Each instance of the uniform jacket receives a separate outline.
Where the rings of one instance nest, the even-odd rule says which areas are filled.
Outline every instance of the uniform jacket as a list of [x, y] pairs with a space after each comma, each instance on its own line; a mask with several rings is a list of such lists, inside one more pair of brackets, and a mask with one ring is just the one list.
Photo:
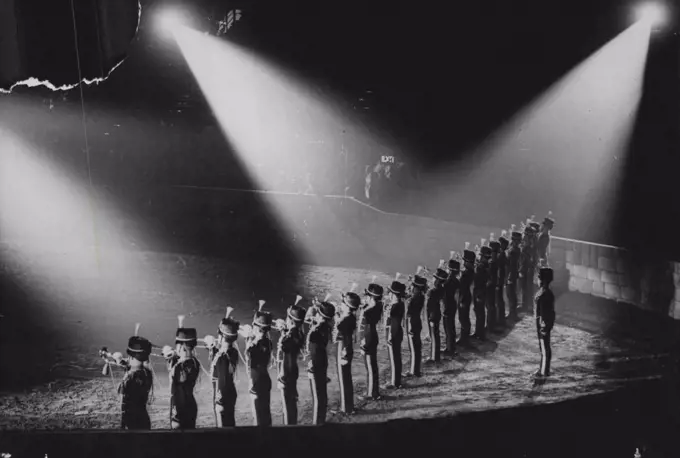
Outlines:
[[319, 373], [323, 374], [327, 371], [328, 365], [327, 345], [329, 343], [331, 331], [330, 325], [326, 322], [321, 322], [321, 323], [312, 327], [307, 337], [308, 339], [307, 348], [309, 359], [308, 368], [308, 372], [313, 373]]
[[283, 334], [280, 338], [279, 345], [282, 352], [282, 361], [278, 362], [279, 366], [278, 368], [279, 380], [286, 382], [295, 383], [299, 376], [299, 371], [298, 360], [305, 343], [304, 329], [300, 326], [291, 329]]
[[540, 288], [534, 299], [534, 316], [542, 320], [546, 324], [549, 329], [553, 327], [555, 320], [555, 298], [553, 292], [547, 288]]
[[461, 275], [460, 282], [460, 289], [459, 298], [461, 305], [470, 305], [472, 301], [472, 295], [471, 288], [473, 284], [474, 280], [475, 274], [474, 270], [465, 269]]
[[387, 319], [387, 328], [388, 344], [394, 343], [399, 345], [403, 340], [403, 329], [402, 325], [405, 314], [405, 306], [404, 301], [400, 300], [391, 305], [389, 311], [389, 315]]
[[221, 404], [225, 398], [231, 397], [235, 397], [237, 393], [234, 378], [238, 366], [239, 360], [238, 350], [233, 346], [223, 351], [218, 351], [215, 355], [212, 361], [212, 366], [211, 375], [213, 380], [216, 384], [215, 399], [215, 404]]
[[189, 358], [183, 361], [179, 361], [179, 356], [174, 355], [167, 359], [167, 363], [171, 381], [171, 395], [175, 401], [175, 405], [185, 405], [185, 401], [190, 401], [194, 399], [194, 388], [200, 374], [201, 366], [199, 360], [195, 357]]
[[473, 286], [473, 290], [476, 292], [480, 292], [485, 290], [487, 285], [489, 274], [487, 265], [479, 262], [476, 266], [474, 275]]
[[526, 277], [529, 271], [533, 266], [532, 252], [532, 248], [524, 246], [520, 250], [520, 254], [519, 271], [522, 275]]
[[263, 337], [257, 342], [251, 336], [246, 346], [245, 357], [247, 365], [248, 374], [250, 381], [250, 392], [256, 394], [271, 390], [271, 380], [268, 371], [268, 367], [271, 360], [272, 347], [273, 347], [271, 340], [267, 337]]
[[340, 318], [335, 322], [335, 341], [342, 349], [341, 358], [347, 362], [351, 362], [353, 358], [353, 347], [354, 333], [356, 332], [357, 324], [357, 319], [355, 313], [351, 313]]
[[422, 294], [415, 294], [409, 298], [406, 305], [406, 317], [409, 336], [419, 335], [422, 330], [422, 321], [421, 316], [425, 303], [425, 296]]
[[363, 309], [361, 313], [360, 325], [362, 330], [361, 349], [365, 352], [378, 350], [379, 339], [377, 330], [377, 326], [381, 319], [383, 306], [382, 302], [377, 302], [375, 306]]
[[505, 251], [501, 251], [498, 256], [497, 265], [498, 265], [497, 280], [496, 285], [501, 288], [503, 288], [506, 282], [507, 274], [507, 266], [508, 262], [507, 255]]
[[538, 238], [536, 244], [536, 254], [539, 260], [542, 259], [548, 259], [550, 248], [550, 235], [547, 233], [541, 233]]
[[498, 276], [498, 260], [491, 259], [489, 262], [488, 272], [487, 287], [489, 289], [493, 289], [497, 286]]
[[507, 263], [507, 280], [508, 284], [515, 283], [518, 279], [519, 275], [520, 263], [521, 251], [519, 247], [511, 247], [506, 251]]
[[461, 287], [461, 280], [460, 280], [454, 276], [450, 276], [444, 286], [445, 290], [444, 303], [443, 316], [450, 316], [455, 314], [457, 308], [458, 298], [458, 294]]
[[426, 295], [426, 309], [428, 321], [433, 322], [441, 320], [441, 311], [444, 300], [445, 295], [445, 291], [443, 287], [437, 288], [433, 288], [428, 291]]
[[122, 395], [122, 408], [123, 412], [134, 410], [138, 410], [145, 409], [149, 399], [149, 394], [153, 385], [153, 376], [151, 370], [143, 366], [140, 370], [127, 370], [122, 381], [118, 387], [118, 393]]

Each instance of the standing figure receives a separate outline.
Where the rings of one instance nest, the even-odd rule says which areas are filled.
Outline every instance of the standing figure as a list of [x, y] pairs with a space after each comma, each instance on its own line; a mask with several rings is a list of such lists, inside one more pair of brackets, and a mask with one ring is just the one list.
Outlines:
[[491, 250], [488, 246], [484, 245], [479, 248], [479, 255], [478, 262], [475, 269], [473, 288], [474, 312], [476, 317], [474, 339], [483, 340], [486, 338], [485, 328], [486, 322], [486, 299], [489, 275], [488, 269], [489, 265], [488, 261], [491, 255]]
[[214, 407], [216, 415], [217, 427], [235, 427], [235, 409], [237, 398], [237, 391], [234, 378], [236, 373], [239, 361], [239, 354], [236, 344], [240, 323], [231, 317], [232, 307], [228, 307], [226, 315], [221, 321], [218, 328], [218, 345], [211, 352], [211, 373], [214, 391]]
[[438, 268], [433, 275], [434, 279], [433, 288], [426, 293], [426, 308], [431, 340], [431, 351], [430, 358], [426, 361], [429, 363], [437, 363], [441, 361], [440, 348], [441, 343], [440, 334], [441, 313], [445, 293], [444, 284], [448, 278], [448, 273], [442, 269]]
[[195, 429], [198, 411], [197, 402], [193, 393], [201, 371], [201, 365], [194, 352], [197, 344], [197, 332], [195, 328], [184, 328], [183, 323], [185, 316], [178, 316], [179, 326], [177, 330], [174, 350], [168, 346], [163, 347], [163, 354], [166, 359], [170, 379], [171, 391], [171, 429]]
[[387, 342], [391, 365], [391, 380], [385, 387], [389, 389], [397, 389], [401, 387], [402, 369], [402, 357], [401, 348], [404, 334], [402, 325], [405, 314], [405, 308], [404, 299], [406, 295], [406, 285], [398, 281], [400, 275], [397, 273], [396, 278], [388, 288], [388, 298], [389, 306], [387, 316]]
[[[122, 380], [118, 387], [118, 394], [122, 395], [121, 414], [121, 428], [129, 430], [151, 430], [151, 423], [147, 408], [153, 388], [153, 372], [144, 364], [148, 362], [152, 349], [152, 345], [146, 338], [138, 336], [139, 323], [137, 325], [134, 336], [129, 338], [127, 348], [128, 360], [123, 360], [121, 353], [114, 353], [116, 363], [126, 369]], [[106, 348], [102, 351], [107, 354]]]
[[533, 261], [532, 257], [533, 251], [532, 242], [533, 244], [533, 227], [526, 225], [524, 228], [522, 241], [520, 245], [520, 259], [519, 282], [521, 293], [521, 301], [520, 308], [526, 311], [532, 302], [533, 298], [533, 268], [532, 270]]
[[277, 328], [281, 333], [277, 346], [277, 363], [278, 375], [277, 386], [281, 392], [283, 403], [284, 425], [297, 425], [298, 413], [298, 395], [297, 384], [299, 376], [299, 367], [298, 363], [305, 343], [305, 336], [303, 325], [307, 310], [297, 304], [302, 298], [298, 294], [295, 305], [288, 307], [286, 320], [277, 320]]
[[529, 269], [529, 278], [532, 283], [532, 287], [531, 291], [532, 297], [532, 304], [533, 302], [533, 296], [535, 289], [539, 284], [538, 272], [542, 266], [542, 262], [539, 258], [538, 251], [538, 238], [541, 226], [538, 222], [534, 221], [532, 215], [532, 219], [528, 223], [533, 230], [532, 234], [531, 253], [531, 263]]
[[318, 309], [318, 313], [314, 316], [311, 328], [307, 336], [306, 352], [309, 358], [308, 365], [308, 374], [313, 401], [313, 425], [321, 425], [325, 423], [327, 410], [328, 398], [327, 392], [328, 378], [328, 363], [327, 346], [331, 337], [331, 322], [335, 314], [335, 306], [329, 302], [325, 301], [315, 305]]
[[459, 320], [461, 327], [460, 332], [461, 336], [458, 342], [459, 345], [468, 345], [471, 332], [470, 310], [473, 301], [472, 288], [475, 277], [475, 253], [468, 249], [470, 243], [466, 241], [466, 247], [463, 253], [463, 261], [464, 269], [460, 278], [460, 289], [459, 296], [460, 300], [459, 311]]
[[514, 224], [511, 228], [511, 243], [509, 248], [506, 252], [507, 262], [507, 270], [508, 274], [507, 281], [507, 295], [509, 303], [509, 311], [508, 318], [513, 321], [518, 321], [518, 292], [517, 285], [519, 277], [521, 252], [520, 247], [520, 243], [522, 239], [522, 233], [514, 231]]
[[493, 234], [491, 234], [489, 245], [491, 252], [489, 263], [489, 274], [487, 284], [486, 312], [487, 324], [487, 331], [492, 332], [496, 329], [498, 314], [496, 306], [496, 292], [498, 284], [498, 256], [500, 252], [500, 242], [493, 240]]
[[379, 390], [379, 374], [377, 356], [379, 341], [377, 326], [381, 319], [383, 306], [382, 302], [383, 292], [383, 287], [374, 283], [370, 283], [364, 293], [364, 302], [360, 311], [360, 317], [359, 322], [362, 333], [360, 348], [365, 360], [367, 375], [367, 394], [362, 398], [365, 400], [378, 400], [381, 398]]
[[421, 333], [422, 331], [422, 322], [421, 315], [425, 305], [425, 294], [428, 286], [425, 278], [418, 275], [421, 271], [423, 267], [419, 266], [416, 275], [413, 276], [410, 291], [411, 294], [406, 307], [406, 319], [410, 356], [410, 369], [405, 376], [421, 377], [422, 347]]
[[359, 308], [361, 304], [361, 299], [354, 291], [358, 285], [355, 283], [350, 291], [342, 295], [342, 302], [339, 307], [338, 314], [335, 320], [335, 325], [333, 339], [337, 346], [337, 351], [336, 356], [341, 397], [340, 410], [346, 414], [350, 414], [354, 413], [354, 393], [352, 377], [352, 369], [354, 336], [357, 326], [357, 321], [356, 312]]
[[444, 286], [445, 291], [443, 317], [446, 343], [444, 352], [452, 357], [456, 357], [456, 328], [455, 324], [456, 316], [460, 294], [460, 287], [461, 283], [458, 277], [460, 270], [460, 261], [453, 259], [455, 252], [451, 251], [451, 258], [448, 262], [447, 266], [448, 274], [448, 279]]
[[500, 249], [497, 260], [498, 270], [496, 294], [497, 321], [500, 329], [506, 326], [506, 312], [504, 291], [507, 280], [507, 264], [508, 264], [506, 251], [509, 245], [509, 241], [506, 237], [507, 233], [504, 229], [500, 238], [499, 239]]
[[270, 403], [272, 383], [268, 370], [272, 355], [273, 345], [269, 335], [273, 321], [270, 313], [262, 310], [265, 301], [259, 300], [259, 308], [254, 315], [252, 327], [242, 326], [246, 339], [245, 357], [249, 381], [249, 392], [251, 396], [255, 426], [271, 426], [272, 420]]
[[549, 263], [550, 243], [551, 237], [551, 231], [554, 227], [555, 222], [552, 218], [552, 212], [549, 212], [548, 216], [545, 217], [539, 229], [539, 233], [536, 244], [538, 261], [547, 266]]
[[555, 298], [553, 293], [550, 288], [550, 284], [553, 279], [553, 269], [545, 267], [540, 269], [539, 274], [539, 282], [540, 288], [535, 298], [534, 307], [534, 314], [541, 355], [541, 363], [538, 371], [534, 375], [538, 377], [546, 377], [550, 376], [550, 367], [552, 354], [551, 350], [550, 337], [555, 321]]

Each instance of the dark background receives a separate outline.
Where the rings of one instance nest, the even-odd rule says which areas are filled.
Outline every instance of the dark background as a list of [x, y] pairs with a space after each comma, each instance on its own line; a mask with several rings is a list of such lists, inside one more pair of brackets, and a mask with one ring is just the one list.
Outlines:
[[[466, 2], [385, 2], [375, 1], [315, 2], [310, 0], [233, 2], [204, 0], [194, 2], [144, 1], [139, 31], [136, 1], [74, 0], [80, 47], [81, 75], [88, 78], [105, 76], [125, 55], [128, 59], [102, 84], [84, 87], [85, 111], [88, 120], [92, 175], [96, 185], [145, 187], [184, 184], [206, 186], [253, 187], [232, 156], [213, 153], [216, 149], [229, 150], [180, 54], [159, 38], [151, 23], [154, 13], [171, 4], [183, 4], [196, 13], [196, 25], [214, 33], [216, 21], [232, 8], [242, 8], [244, 18], [224, 37], [242, 43], [276, 63], [295, 70], [324, 93], [335, 95], [340, 104], [350, 109], [370, 89], [369, 110], [356, 109], [356, 118], [414, 152], [401, 158], [412, 176], [453, 162], [470, 167], [482, 158], [471, 157], [468, 151], [559, 78], [630, 25], [630, 10], [636, 2], [544, 1], [537, 0]], [[558, 220], [557, 235], [632, 248], [646, 254], [678, 257], [679, 245], [668, 235], [677, 231], [680, 212], [675, 175], [678, 165], [678, 40], [673, 28], [653, 36], [645, 77], [644, 93], [633, 137], [627, 148], [626, 170], [617, 192], [617, 210], [594, 215], [590, 224], [559, 230], [560, 209], [571, 206], [570, 196], [530, 186], [508, 197], [492, 181], [484, 199], [460, 212], [445, 208], [429, 216], [500, 227], [551, 208]], [[4, 49], [19, 48], [19, 53], [3, 52], [3, 84], [37, 74], [57, 85], [78, 82], [70, 1], [23, 0], [15, 2], [15, 26], [4, 29]], [[41, 144], [51, 144], [56, 158], [84, 173], [82, 118], [75, 115], [81, 108], [78, 88], [61, 95], [42, 88], [18, 88], [0, 100], [4, 107], [52, 103], [39, 114], [17, 116], [21, 110], [2, 110], [3, 120], [10, 116], [13, 126]], [[339, 125], [336, 133], [308, 133], [303, 143], [325, 136], [331, 151], [316, 151], [306, 144], [300, 146], [320, 158], [308, 166], [318, 181], [330, 184], [319, 192], [342, 194], [345, 176], [323, 169], [342, 141], [350, 147], [352, 181], [361, 185], [365, 165], [375, 163], [377, 156]], [[432, 194], [427, 184], [414, 182], [407, 192], [416, 195], [408, 205], [393, 204], [390, 210], [419, 213], [417, 202]], [[47, 135], [44, 125], [61, 125]], [[115, 135], [102, 135], [118, 123]], [[14, 42], [5, 38], [16, 29]]]

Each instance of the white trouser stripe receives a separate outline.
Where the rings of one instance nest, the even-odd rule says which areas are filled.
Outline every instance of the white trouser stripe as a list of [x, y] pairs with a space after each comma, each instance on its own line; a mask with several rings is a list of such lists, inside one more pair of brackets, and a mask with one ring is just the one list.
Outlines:
[[313, 406], [313, 424], [317, 424], [318, 413], [319, 409], [319, 404], [317, 396], [317, 387], [316, 382], [313, 376], [313, 374], [311, 378], [310, 378], [312, 386]]

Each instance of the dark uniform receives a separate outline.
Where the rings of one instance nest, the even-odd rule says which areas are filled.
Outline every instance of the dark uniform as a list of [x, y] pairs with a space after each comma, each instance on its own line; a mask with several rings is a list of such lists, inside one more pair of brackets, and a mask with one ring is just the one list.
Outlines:
[[507, 281], [507, 295], [509, 303], [509, 313], [508, 317], [515, 321], [518, 317], [517, 313], [518, 305], [518, 294], [517, 285], [519, 278], [520, 263], [521, 251], [519, 247], [522, 237], [522, 233], [513, 231], [511, 234], [512, 243], [510, 247], [506, 252], [507, 260], [507, 270], [508, 274]]
[[351, 291], [343, 295], [343, 302], [346, 312], [342, 313], [336, 318], [333, 339], [337, 346], [336, 358], [341, 399], [340, 409], [343, 413], [350, 414], [354, 412], [354, 393], [352, 377], [352, 369], [354, 336], [357, 326], [357, 319], [355, 313], [358, 309], [361, 303], [360, 297]]
[[283, 403], [284, 425], [297, 425], [298, 413], [297, 402], [298, 404], [298, 395], [297, 384], [299, 376], [299, 367], [298, 362], [305, 343], [305, 336], [303, 326], [303, 322], [306, 315], [306, 309], [297, 305], [293, 305], [287, 309], [288, 322], [285, 329], [279, 339], [277, 346], [277, 362], [278, 376], [277, 385], [281, 392]]
[[473, 287], [474, 310], [476, 319], [474, 337], [478, 339], [484, 339], [486, 335], [485, 331], [486, 319], [486, 302], [488, 283], [489, 279], [488, 260], [492, 250], [487, 246], [481, 246], [479, 260], [476, 266]]
[[434, 275], [434, 287], [426, 293], [426, 308], [431, 341], [431, 350], [428, 362], [440, 362], [441, 358], [441, 347], [440, 326], [442, 315], [442, 307], [444, 303], [445, 292], [444, 287], [444, 283], [448, 277], [448, 273], [441, 269], [437, 269]]
[[446, 343], [444, 352], [455, 356], [456, 350], [456, 329], [455, 322], [458, 305], [458, 296], [460, 288], [460, 280], [457, 278], [460, 271], [460, 262], [456, 260], [452, 259], [448, 261], [447, 267], [449, 272], [449, 276], [444, 286], [445, 291], [443, 317]]
[[271, 360], [273, 344], [269, 337], [272, 321], [271, 314], [258, 310], [254, 317], [253, 326], [261, 329], [264, 333], [258, 337], [254, 335], [247, 337], [245, 355], [249, 380], [249, 392], [251, 396], [255, 426], [271, 426], [272, 422], [270, 399], [271, 395], [272, 384], [268, 369]]
[[127, 353], [134, 362], [121, 362], [126, 369], [122, 382], [118, 385], [118, 392], [122, 397], [121, 413], [122, 411], [121, 428], [131, 430], [151, 430], [151, 423], [147, 408], [150, 393], [153, 388], [153, 372], [142, 364], [148, 360], [152, 347], [150, 342], [142, 337], [134, 336], [129, 339]]
[[318, 305], [318, 315], [313, 323], [307, 336], [307, 353], [309, 357], [308, 368], [308, 374], [313, 401], [313, 424], [320, 425], [325, 423], [328, 401], [327, 389], [328, 379], [328, 361], [327, 348], [331, 335], [331, 327], [330, 322], [333, 318], [335, 314], [335, 308], [333, 304], [327, 302], [323, 302]]
[[503, 235], [499, 238], [500, 250], [497, 261], [498, 268], [498, 272], [496, 292], [496, 302], [498, 321], [499, 325], [504, 326], [506, 322], [506, 312], [504, 291], [507, 280], [507, 264], [508, 264], [506, 251], [509, 245], [509, 241], [505, 236], [506, 232], [503, 230]]
[[532, 288], [531, 292], [532, 296], [532, 305], [535, 288], [539, 284], [538, 279], [538, 273], [541, 266], [541, 262], [539, 258], [538, 251], [538, 239], [540, 228], [540, 224], [532, 220], [529, 224], [533, 231], [531, 239], [532, 239], [531, 248], [531, 259], [530, 270], [529, 275], [532, 282]]
[[538, 260], [546, 265], [549, 265], [549, 259], [551, 231], [554, 227], [555, 221], [549, 216], [544, 218], [536, 243], [536, 249]]
[[364, 304], [361, 309], [359, 322], [361, 333], [361, 343], [360, 348], [365, 360], [367, 375], [367, 393], [366, 398], [376, 400], [380, 398], [379, 387], [379, 373], [377, 357], [377, 353], [379, 342], [379, 338], [377, 326], [381, 319], [383, 306], [382, 301], [383, 291], [383, 287], [376, 284], [370, 284], [365, 291], [365, 295], [372, 297], [375, 301], [375, 305], [370, 305]]
[[533, 299], [533, 272], [533, 239], [533, 229], [529, 226], [525, 226], [522, 242], [520, 247], [521, 251], [520, 257], [519, 282], [522, 297], [521, 308], [525, 310], [529, 307]]
[[425, 305], [425, 297], [424, 293], [427, 289], [427, 282], [425, 278], [415, 275], [412, 281], [412, 289], [413, 293], [408, 300], [406, 308], [406, 321], [410, 355], [410, 370], [406, 373], [409, 376], [421, 377], [422, 347], [421, 333], [422, 331], [422, 322], [421, 315]]
[[461, 327], [459, 344], [463, 344], [467, 343], [471, 333], [470, 311], [473, 299], [472, 288], [474, 282], [475, 274], [474, 266], [475, 262], [475, 252], [466, 249], [463, 254], [464, 268], [460, 278], [459, 307], [459, 320]]
[[236, 344], [240, 323], [228, 317], [222, 320], [219, 326], [218, 331], [221, 341], [220, 348], [211, 349], [211, 374], [214, 391], [214, 405], [218, 427], [235, 427], [235, 409], [237, 398], [237, 391], [234, 379], [239, 361], [239, 353]]
[[489, 241], [489, 247], [491, 250], [491, 256], [489, 262], [489, 274], [487, 284], [486, 311], [487, 329], [492, 332], [496, 327], [498, 322], [498, 312], [496, 306], [496, 296], [498, 284], [498, 255], [500, 251], [500, 243], [497, 241]]
[[541, 362], [539, 370], [534, 374], [541, 377], [546, 377], [550, 375], [550, 365], [552, 355], [550, 341], [550, 335], [555, 322], [555, 298], [553, 293], [550, 289], [550, 284], [553, 279], [553, 270], [550, 268], [540, 268], [539, 275], [540, 288], [535, 297], [534, 306], [534, 316], [536, 320], [536, 325], [537, 333], [541, 355]]
[[[201, 365], [199, 361], [192, 353], [197, 344], [197, 333], [195, 328], [178, 328], [176, 335], [176, 351], [166, 354], [166, 361], [171, 382], [171, 429], [195, 429], [198, 410], [197, 403], [193, 393], [201, 370]], [[180, 358], [179, 353], [181, 346], [185, 346], [190, 355], [188, 358]]]
[[397, 300], [388, 306], [386, 316], [387, 342], [391, 365], [391, 380], [387, 387], [390, 388], [401, 388], [402, 366], [402, 357], [401, 348], [403, 341], [404, 333], [402, 325], [406, 311], [403, 299], [406, 294], [406, 285], [395, 280], [388, 289], [393, 294], [396, 296]]

